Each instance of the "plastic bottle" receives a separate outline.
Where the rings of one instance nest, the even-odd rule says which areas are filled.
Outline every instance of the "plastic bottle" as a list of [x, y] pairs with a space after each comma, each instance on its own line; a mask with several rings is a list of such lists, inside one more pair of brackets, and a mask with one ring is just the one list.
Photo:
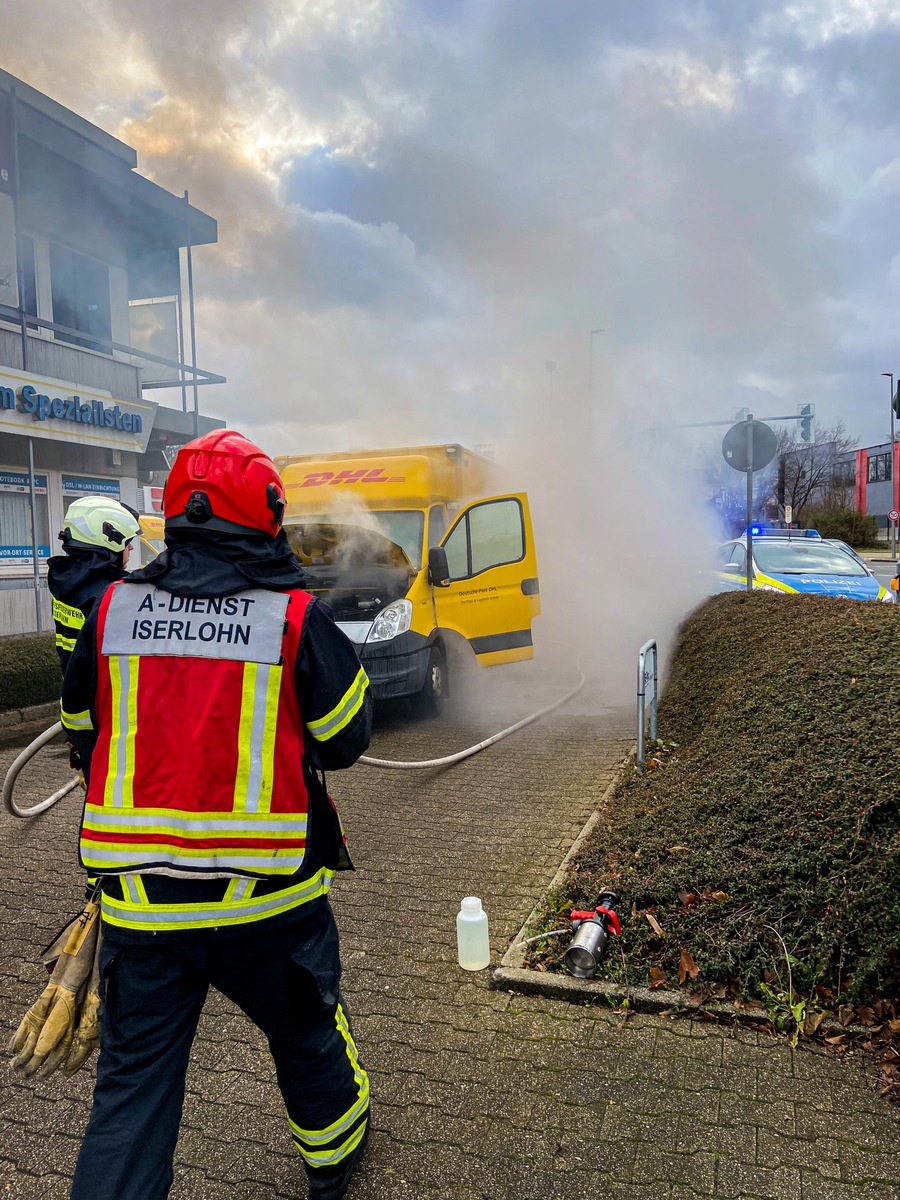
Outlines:
[[487, 914], [483, 910], [480, 897], [466, 897], [461, 902], [460, 911], [457, 916], [458, 961], [461, 967], [467, 970], [482, 970], [490, 964], [490, 956]]

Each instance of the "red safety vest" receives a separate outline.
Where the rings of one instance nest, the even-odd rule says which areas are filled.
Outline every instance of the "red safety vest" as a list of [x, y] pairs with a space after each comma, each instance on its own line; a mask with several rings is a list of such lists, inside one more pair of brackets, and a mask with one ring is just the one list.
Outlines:
[[116, 874], [162, 870], [168, 873], [268, 878], [298, 874], [304, 862], [309, 802], [303, 771], [304, 725], [294, 675], [304, 617], [312, 598], [305, 591], [273, 592], [256, 589], [221, 598], [176, 597], [149, 584], [116, 583], [105, 594], [98, 613], [98, 676], [95, 710], [98, 740], [93, 753], [80, 842], [81, 863], [92, 873]]

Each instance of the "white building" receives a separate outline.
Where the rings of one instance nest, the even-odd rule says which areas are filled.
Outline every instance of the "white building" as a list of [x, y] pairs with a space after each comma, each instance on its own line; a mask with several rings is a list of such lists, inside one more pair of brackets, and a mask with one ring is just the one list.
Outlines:
[[[217, 241], [216, 220], [137, 173], [135, 150], [0, 69], [0, 635], [52, 627], [44, 577], [47, 558], [60, 550], [56, 540], [68, 503], [80, 494], [107, 494], [146, 511], [144, 487], [166, 469], [174, 450], [197, 434], [224, 423], [199, 416], [198, 383], [223, 382], [221, 377], [194, 367], [191, 248]], [[189, 275], [188, 296], [181, 283]]]

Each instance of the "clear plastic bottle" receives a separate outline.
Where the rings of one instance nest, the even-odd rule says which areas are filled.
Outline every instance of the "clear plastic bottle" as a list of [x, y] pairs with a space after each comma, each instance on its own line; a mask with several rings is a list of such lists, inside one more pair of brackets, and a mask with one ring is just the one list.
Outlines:
[[461, 967], [467, 970], [482, 970], [490, 964], [490, 956], [487, 914], [483, 910], [480, 897], [466, 897], [461, 902], [460, 911], [457, 916], [458, 961]]

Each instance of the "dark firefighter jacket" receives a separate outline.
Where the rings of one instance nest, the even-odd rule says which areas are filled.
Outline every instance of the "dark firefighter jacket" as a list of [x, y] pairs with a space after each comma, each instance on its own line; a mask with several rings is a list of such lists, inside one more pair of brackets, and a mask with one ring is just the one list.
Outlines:
[[[306, 854], [299, 874], [278, 880], [254, 882], [252, 899], [257, 911], [275, 919], [297, 904], [325, 893], [333, 871], [349, 865], [340, 821], [326, 791], [324, 772], [351, 766], [368, 746], [372, 716], [372, 699], [366, 690], [364, 701], [348, 724], [323, 743], [307, 735], [303, 751], [304, 778], [309, 792], [309, 825]], [[225, 596], [253, 587], [277, 591], [302, 587], [303, 575], [282, 534], [274, 541], [256, 538], [220, 538], [216, 543], [204, 536], [184, 534], [166, 537], [170, 548], [149, 566], [128, 576], [126, 582], [149, 583], [176, 596], [200, 597]], [[249, 900], [228, 908], [235, 891], [234, 880], [182, 878], [153, 873], [137, 876], [106, 876], [103, 889], [104, 917], [124, 927], [166, 933], [170, 930], [233, 923], [226, 913], [251, 910]], [[360, 674], [360, 664], [353, 645], [335, 625], [328, 607], [314, 599], [307, 608], [293, 675], [307, 728], [337, 709]], [[66, 671], [61, 706], [66, 732], [81, 754], [86, 776], [90, 780], [91, 755], [97, 740], [97, 607], [86, 621]], [[179, 924], [166, 923], [165, 913], [179, 909]], [[305, 886], [316, 877], [326, 879], [322, 888]], [[210, 765], [214, 769], [215, 747], [210, 747]], [[188, 911], [196, 910], [197, 920], [192, 923]]]
[[122, 565], [122, 555], [99, 548], [71, 546], [67, 553], [49, 559], [48, 587], [52, 597], [52, 611], [56, 632], [56, 647], [62, 671], [64, 675], [77, 638], [85, 620], [111, 583], [124, 578], [126, 573]]

